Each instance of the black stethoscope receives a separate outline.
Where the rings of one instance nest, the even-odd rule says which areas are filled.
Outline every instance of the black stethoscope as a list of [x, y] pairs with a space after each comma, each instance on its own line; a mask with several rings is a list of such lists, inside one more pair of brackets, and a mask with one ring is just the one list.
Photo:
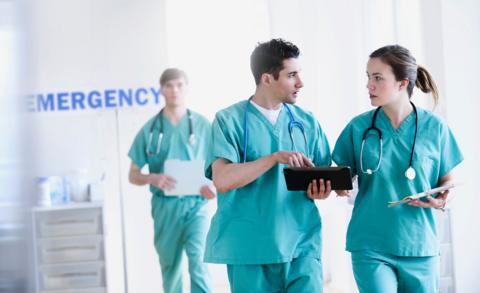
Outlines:
[[[369, 175], [373, 174], [374, 172], [378, 171], [382, 160], [383, 146], [382, 137], [382, 133], [380, 129], [375, 126], [376, 119], [378, 113], [382, 107], [380, 105], [375, 111], [373, 115], [372, 122], [371, 126], [365, 130], [363, 134], [360, 155], [360, 166], [362, 173]], [[364, 146], [368, 133], [372, 130], [376, 132], [379, 138], [380, 154], [378, 162], [374, 169], [368, 169], [364, 170], [363, 163], [363, 152]], [[413, 158], [418, 128], [418, 115], [417, 110], [414, 104], [410, 102], [413, 108], [415, 115], [415, 129], [414, 138], [410, 155], [409, 166], [405, 172], [405, 176], [410, 180], [414, 180], [416, 176], [416, 172], [412, 165]]]
[[[159, 154], [160, 152], [160, 148], [164, 133], [163, 128], [163, 113], [164, 109], [162, 107], [162, 110], [156, 115], [155, 120], [152, 124], [150, 129], [148, 143], [147, 142], [146, 152], [148, 156], [155, 156]], [[191, 110], [187, 109], [187, 113], [189, 128], [189, 142], [191, 145], [195, 144], [195, 136], [193, 132], [192, 120], [192, 116], [190, 111]], [[153, 134], [154, 128], [157, 122], [158, 120], [160, 125], [160, 126], [157, 144], [156, 150], [155, 152], [151, 152], [150, 150], [152, 146], [153, 138]]]
[[[290, 120], [288, 127], [289, 134], [292, 144], [294, 151], [297, 151], [295, 142], [292, 135], [294, 127], [298, 127], [301, 131], [303, 136], [306, 148], [307, 158], [309, 154], [309, 149], [305, 129], [302, 123], [294, 118], [293, 114], [287, 104], [283, 103], [284, 107], [287, 109]], [[244, 114], [244, 144], [243, 163], [245, 163], [247, 154], [248, 136], [247, 118], [248, 114], [248, 108], [251, 100], [254, 96], [250, 97], [245, 105]]]

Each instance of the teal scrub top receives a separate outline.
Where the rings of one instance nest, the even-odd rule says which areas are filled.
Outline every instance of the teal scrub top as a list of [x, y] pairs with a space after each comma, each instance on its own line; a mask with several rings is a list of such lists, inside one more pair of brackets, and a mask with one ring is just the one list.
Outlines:
[[[152, 142], [150, 149], [151, 152], [156, 152], [160, 128], [160, 124], [156, 116], [150, 119], [140, 130], [136, 136], [128, 154], [134, 164], [141, 168], [148, 164], [149, 173], [163, 173], [164, 167], [164, 163], [167, 159], [190, 160], [205, 160], [209, 145], [209, 141], [211, 129], [209, 121], [198, 113], [190, 110], [192, 117], [192, 130], [196, 141], [192, 146], [189, 142], [189, 130], [188, 115], [186, 114], [181, 118], [177, 125], [173, 125], [167, 117], [162, 114], [163, 124], [163, 137], [161, 143], [159, 155], [151, 156], [147, 155], [146, 149], [152, 124], [155, 123]], [[149, 186], [153, 195], [164, 196], [164, 191], [153, 186]]]
[[[287, 262], [299, 256], [312, 256], [319, 259], [321, 250], [321, 224], [319, 212], [313, 201], [307, 197], [306, 192], [287, 190], [283, 170], [287, 165], [277, 164], [248, 185], [217, 195], [218, 208], [212, 220], [208, 235], [205, 256], [205, 262], [232, 264], [269, 264]], [[223, 158], [233, 163], [243, 163], [244, 135], [244, 111], [247, 101], [242, 101], [218, 112], [212, 126], [212, 144], [206, 164], [206, 176], [212, 178], [212, 163], [219, 158]], [[247, 163], [279, 151], [293, 151], [293, 146], [289, 135], [288, 126], [290, 119], [284, 105], [274, 126], [264, 115], [249, 103], [247, 120], [248, 130]], [[330, 148], [325, 135], [313, 115], [293, 105], [289, 105], [295, 119], [303, 123], [310, 153], [306, 155], [312, 158], [315, 165], [329, 166], [331, 162]], [[301, 131], [296, 126], [292, 133], [298, 151], [306, 153], [305, 141]]]
[[[398, 129], [394, 129], [384, 111], [380, 109], [375, 126], [383, 132], [383, 157], [378, 171], [370, 175], [364, 174], [360, 167], [360, 152], [363, 133], [371, 124], [374, 110], [359, 115], [350, 122], [339, 136], [333, 152], [333, 159], [337, 164], [350, 166], [353, 174], [358, 176], [359, 189], [347, 233], [347, 242], [346, 247], [348, 251], [373, 250], [400, 256], [434, 256], [440, 254], [433, 209], [404, 205], [388, 208], [386, 203], [399, 200], [406, 196], [437, 187], [440, 178], [448, 173], [464, 159], [451, 131], [444, 121], [429, 111], [418, 108], [418, 131], [412, 165], [416, 172], [416, 178], [411, 182], [404, 175], [408, 167], [415, 129], [415, 113], [413, 112], [403, 121]], [[363, 169], [375, 169], [380, 155], [378, 135], [371, 130], [364, 145]]]

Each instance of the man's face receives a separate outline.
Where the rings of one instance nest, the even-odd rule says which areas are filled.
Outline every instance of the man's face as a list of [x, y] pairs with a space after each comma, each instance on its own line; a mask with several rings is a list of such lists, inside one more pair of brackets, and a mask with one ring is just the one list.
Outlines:
[[185, 98], [187, 90], [187, 84], [184, 78], [180, 76], [180, 78], [167, 81], [161, 88], [161, 93], [165, 99], [166, 106], [174, 107], [183, 106], [185, 102], [184, 98]]
[[270, 87], [274, 95], [279, 101], [291, 104], [295, 104], [300, 88], [303, 88], [303, 83], [300, 77], [300, 67], [297, 58], [291, 58], [283, 60], [283, 69], [279, 73], [278, 79], [276, 80], [272, 77], [272, 81]]

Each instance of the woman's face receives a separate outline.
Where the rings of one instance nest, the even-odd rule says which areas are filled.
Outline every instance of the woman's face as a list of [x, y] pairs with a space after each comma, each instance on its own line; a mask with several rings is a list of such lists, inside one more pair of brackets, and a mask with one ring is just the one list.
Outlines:
[[368, 77], [367, 87], [372, 107], [373, 106], [385, 106], [397, 101], [406, 91], [405, 81], [397, 81], [394, 74], [391, 66], [385, 63], [379, 58], [370, 58], [367, 64], [367, 79]]

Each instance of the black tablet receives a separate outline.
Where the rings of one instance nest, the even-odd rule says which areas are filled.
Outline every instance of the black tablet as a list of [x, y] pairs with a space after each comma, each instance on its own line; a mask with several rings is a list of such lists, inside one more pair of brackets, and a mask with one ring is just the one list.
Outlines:
[[330, 180], [332, 190], [350, 190], [353, 188], [352, 183], [350, 168], [346, 166], [339, 166], [337, 167], [294, 167], [284, 168], [284, 173], [288, 191], [289, 190], [301, 190], [306, 191], [309, 184], [314, 179], [319, 179]]

